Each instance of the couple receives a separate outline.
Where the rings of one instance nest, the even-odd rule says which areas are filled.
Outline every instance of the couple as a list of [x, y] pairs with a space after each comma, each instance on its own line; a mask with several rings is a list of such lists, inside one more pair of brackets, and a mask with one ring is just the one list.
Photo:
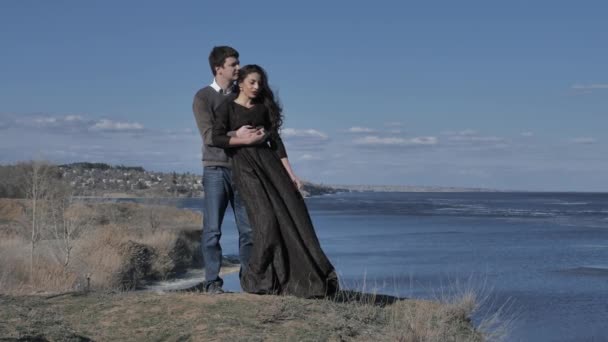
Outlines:
[[203, 140], [203, 184], [205, 195], [203, 218], [202, 251], [205, 262], [205, 292], [221, 294], [223, 282], [219, 276], [222, 254], [220, 243], [222, 221], [228, 203], [232, 204], [239, 233], [239, 254], [241, 265], [240, 280], [243, 291], [261, 294], [286, 294], [309, 298], [330, 295], [338, 291], [338, 282], [335, 270], [322, 250], [315, 232], [305, 203], [299, 191], [302, 185], [290, 166], [279, 132], [282, 122], [282, 110], [269, 86], [266, 72], [258, 65], [249, 65], [239, 68], [239, 53], [229, 46], [213, 47], [208, 60], [215, 79], [212, 84], [198, 91], [194, 98], [193, 109], [196, 121]]

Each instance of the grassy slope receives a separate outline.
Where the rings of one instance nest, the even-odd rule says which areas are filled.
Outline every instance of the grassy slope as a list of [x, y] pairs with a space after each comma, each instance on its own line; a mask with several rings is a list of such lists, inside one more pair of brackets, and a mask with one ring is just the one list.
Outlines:
[[144, 341], [187, 341], [191, 340], [246, 341], [339, 341], [343, 340], [368, 341], [480, 341], [481, 337], [462, 316], [448, 314], [444, 307], [436, 303], [421, 301], [400, 301], [384, 307], [356, 302], [340, 303], [328, 300], [308, 300], [292, 297], [260, 296], [245, 294], [208, 295], [195, 293], [176, 293], [158, 294], [147, 292], [126, 292], [113, 294], [64, 295], [55, 297], [27, 296], [13, 297], [0, 295], [0, 338], [41, 337], [48, 340], [84, 340], [89, 339], [101, 341], [123, 340]]

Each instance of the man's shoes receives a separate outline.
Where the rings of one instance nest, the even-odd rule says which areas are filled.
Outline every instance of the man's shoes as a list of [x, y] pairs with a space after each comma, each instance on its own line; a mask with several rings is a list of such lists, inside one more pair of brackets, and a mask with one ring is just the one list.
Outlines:
[[219, 282], [209, 282], [205, 287], [205, 293], [212, 294], [223, 294], [224, 292], [224, 290], [222, 288], [222, 284]]

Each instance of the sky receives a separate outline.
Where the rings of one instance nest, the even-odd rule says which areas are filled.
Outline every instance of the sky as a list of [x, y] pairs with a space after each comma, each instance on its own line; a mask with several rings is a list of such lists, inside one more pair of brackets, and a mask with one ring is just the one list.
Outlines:
[[283, 104], [285, 119], [282, 134], [292, 166], [299, 177], [316, 183], [474, 187], [508, 190], [559, 191], [608, 191], [608, 19], [608, 2], [600, 1], [316, 1], [289, 2], [285, 1], [23, 1], [0, 1], [0, 164], [39, 158], [58, 163], [84, 161], [141, 166], [154, 171], [202, 172], [201, 139], [192, 114], [192, 99], [195, 92], [213, 81], [207, 58], [214, 45], [231, 45], [240, 52], [241, 65], [258, 63], [268, 71], [270, 84]]

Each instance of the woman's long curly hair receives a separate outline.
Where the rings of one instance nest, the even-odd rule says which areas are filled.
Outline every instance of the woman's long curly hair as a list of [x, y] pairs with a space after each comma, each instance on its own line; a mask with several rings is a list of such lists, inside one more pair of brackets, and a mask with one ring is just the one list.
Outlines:
[[260, 76], [260, 80], [259, 89], [257, 97], [253, 99], [253, 103], [262, 104], [266, 107], [269, 112], [271, 123], [271, 129], [278, 132], [283, 123], [282, 107], [277, 97], [275, 98], [274, 94], [268, 84], [268, 79], [267, 74], [263, 68], [258, 65], [252, 64], [241, 67], [238, 74], [237, 85], [244, 81], [247, 76], [253, 73], [258, 73]]

